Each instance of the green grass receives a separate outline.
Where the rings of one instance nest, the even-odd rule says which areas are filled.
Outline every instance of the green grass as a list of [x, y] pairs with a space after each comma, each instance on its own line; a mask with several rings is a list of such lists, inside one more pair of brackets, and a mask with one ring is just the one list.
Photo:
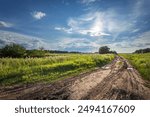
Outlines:
[[109, 55], [89, 54], [51, 54], [49, 57], [41, 58], [0, 58], [0, 85], [3, 86], [7, 86], [21, 84], [33, 83], [40, 82], [51, 82], [65, 78], [79, 74], [88, 70], [90, 70], [96, 67], [100, 67], [108, 63], [112, 60], [114, 59], [114, 55], [108, 54]]
[[121, 56], [122, 56], [129, 60], [129, 61], [140, 73], [144, 79], [149, 80], [150, 80], [150, 53], [145, 53], [147, 54], [121, 54]]

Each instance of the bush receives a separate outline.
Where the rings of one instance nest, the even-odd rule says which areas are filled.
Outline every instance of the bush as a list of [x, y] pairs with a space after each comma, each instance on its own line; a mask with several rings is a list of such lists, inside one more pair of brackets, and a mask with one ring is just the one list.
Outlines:
[[1, 50], [1, 57], [8, 57], [17, 58], [24, 57], [26, 52], [26, 49], [20, 45], [16, 44], [12, 43], [14, 44], [7, 45], [3, 48]]
[[39, 50], [27, 50], [27, 57], [44, 57], [45, 55], [45, 51]]

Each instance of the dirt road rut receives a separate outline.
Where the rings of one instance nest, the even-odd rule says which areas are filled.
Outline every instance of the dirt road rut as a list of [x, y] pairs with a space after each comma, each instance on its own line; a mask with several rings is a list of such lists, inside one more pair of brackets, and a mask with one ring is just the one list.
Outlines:
[[117, 100], [125, 99], [123, 100], [130, 99], [128, 100], [135, 99], [150, 99], [150, 88], [146, 87], [146, 85], [150, 83], [149, 82], [142, 79], [139, 73], [129, 64], [127, 60], [118, 56], [117, 55], [113, 62], [101, 68], [92, 71], [92, 72], [88, 73], [84, 73], [74, 77], [59, 81], [49, 84], [39, 84], [33, 85], [3, 88], [0, 89], [0, 99], [61, 99], [59, 100], [66, 99], [76, 99], [74, 100], [81, 99], [93, 99], [97, 100], [102, 99], [110, 99], [114, 100], [119, 99]]

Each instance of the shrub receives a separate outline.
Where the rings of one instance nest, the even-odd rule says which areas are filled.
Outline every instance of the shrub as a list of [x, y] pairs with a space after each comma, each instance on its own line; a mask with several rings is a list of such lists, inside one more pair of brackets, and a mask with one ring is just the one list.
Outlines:
[[1, 57], [7, 57], [18, 58], [26, 56], [25, 55], [26, 49], [20, 45], [16, 44], [12, 43], [14, 44], [7, 45], [3, 48], [1, 50]]
[[39, 50], [27, 50], [27, 56], [30, 57], [44, 57], [45, 55], [45, 51]]

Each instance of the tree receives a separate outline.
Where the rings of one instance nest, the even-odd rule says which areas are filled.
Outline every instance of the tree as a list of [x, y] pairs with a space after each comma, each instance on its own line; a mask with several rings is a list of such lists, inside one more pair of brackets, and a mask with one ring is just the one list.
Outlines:
[[117, 54], [117, 52], [115, 51], [109, 51], [109, 53], [113, 54]]
[[110, 48], [106, 46], [103, 46], [99, 48], [99, 54], [106, 54], [110, 52]]
[[1, 56], [4, 57], [14, 57], [12, 58], [24, 57], [26, 50], [25, 48], [20, 45], [16, 44], [12, 43], [14, 44], [7, 45], [3, 48], [1, 50]]
[[149, 53], [150, 52], [150, 48], [146, 48], [144, 49], [140, 49], [135, 51], [134, 53]]
[[2, 57], [2, 49], [0, 49], [0, 57]]
[[44, 47], [39, 47], [39, 50], [43, 51], [44, 49]]

